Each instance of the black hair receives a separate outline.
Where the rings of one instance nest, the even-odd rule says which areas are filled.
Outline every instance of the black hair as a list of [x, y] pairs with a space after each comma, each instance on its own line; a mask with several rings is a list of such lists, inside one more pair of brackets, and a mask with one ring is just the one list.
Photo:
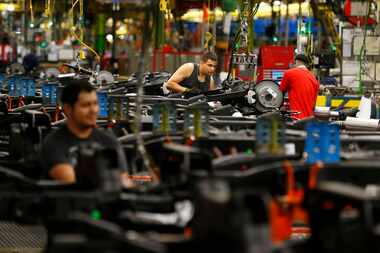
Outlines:
[[295, 58], [295, 60], [301, 61], [302, 62], [308, 65], [309, 64], [309, 60], [307, 56], [303, 54], [297, 54]]
[[61, 95], [61, 100], [62, 104], [68, 104], [72, 106], [77, 102], [80, 92], [84, 91], [85, 92], [91, 92], [96, 90], [97, 89], [86, 80], [73, 80], [67, 85], [63, 88]]
[[208, 60], [217, 61], [217, 55], [215, 53], [211, 52], [207, 52], [203, 53], [203, 54], [201, 58], [202, 61], [205, 62]]

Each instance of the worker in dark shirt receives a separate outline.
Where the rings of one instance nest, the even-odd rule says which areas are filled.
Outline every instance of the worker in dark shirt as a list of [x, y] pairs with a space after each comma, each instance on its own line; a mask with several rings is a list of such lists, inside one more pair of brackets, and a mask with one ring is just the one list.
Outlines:
[[193, 63], [188, 63], [184, 64], [180, 67], [177, 70], [171, 77], [164, 85], [164, 89], [167, 89], [175, 93], [203, 93], [216, 88], [216, 86], [212, 76], [214, 73], [217, 66], [217, 58], [215, 54], [210, 52], [206, 52], [208, 53], [203, 54], [201, 60], [199, 64]]
[[95, 143], [107, 149], [112, 149], [116, 150], [118, 158], [118, 167], [123, 173], [122, 182], [126, 183], [128, 176], [126, 172], [126, 158], [121, 146], [117, 139], [110, 133], [96, 128], [96, 122], [99, 110], [96, 90], [88, 81], [78, 80], [71, 83], [64, 88], [61, 95], [61, 100], [63, 104], [63, 108], [66, 118], [66, 122], [63, 126], [51, 133], [44, 139], [40, 153], [42, 166], [45, 170], [50, 178], [66, 183], [73, 183], [77, 181], [83, 181], [76, 178], [75, 167], [75, 160], [70, 152], [80, 145], [88, 143]]
[[314, 109], [316, 102], [319, 90], [319, 83], [316, 79], [312, 72], [307, 69], [308, 60], [306, 56], [302, 54], [298, 54], [295, 58], [295, 67], [290, 69], [285, 72], [282, 80], [280, 86], [282, 92], [287, 92], [290, 106], [290, 110], [295, 112], [299, 112], [299, 114], [294, 116], [294, 119], [301, 119], [315, 115], [314, 114]]
[[32, 46], [30, 53], [24, 56], [23, 61], [23, 65], [25, 69], [25, 70], [28, 74], [29, 72], [34, 70], [38, 68], [39, 64], [39, 60], [37, 56], [36, 55], [36, 49], [33, 47]]

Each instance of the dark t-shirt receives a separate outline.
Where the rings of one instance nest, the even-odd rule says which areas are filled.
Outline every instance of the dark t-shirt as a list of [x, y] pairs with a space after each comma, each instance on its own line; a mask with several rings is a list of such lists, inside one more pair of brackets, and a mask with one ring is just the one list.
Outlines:
[[26, 71], [28, 72], [39, 66], [39, 61], [36, 55], [32, 53], [26, 55], [23, 60], [23, 64]]
[[193, 64], [194, 66], [194, 68], [191, 75], [180, 82], [179, 84], [184, 87], [187, 88], [191, 89], [192, 88], [196, 88], [202, 91], [203, 92], [207, 92], [210, 88], [210, 83], [211, 81], [210, 76], [206, 76], [206, 78], [204, 82], [199, 81], [198, 77], [199, 73], [199, 65], [197, 64]]
[[121, 170], [127, 170], [127, 165], [125, 155], [119, 142], [112, 134], [100, 129], [94, 129], [89, 137], [85, 139], [81, 139], [70, 132], [66, 125], [48, 134], [44, 140], [41, 148], [40, 157], [41, 165], [45, 171], [44, 175], [48, 176], [50, 171], [55, 165], [63, 163], [70, 163], [75, 169], [75, 160], [70, 152], [80, 145], [90, 143], [96, 143], [107, 149], [112, 149], [116, 150], [118, 157], [118, 168]]

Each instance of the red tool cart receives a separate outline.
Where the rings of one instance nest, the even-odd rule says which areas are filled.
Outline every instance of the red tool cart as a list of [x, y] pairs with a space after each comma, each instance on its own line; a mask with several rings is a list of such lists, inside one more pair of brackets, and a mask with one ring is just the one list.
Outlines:
[[294, 47], [288, 46], [272, 46], [266, 45], [268, 46], [262, 46], [259, 51], [257, 73], [257, 82], [264, 80], [272, 80], [280, 82], [282, 78], [285, 70], [289, 69], [290, 65], [294, 63]]

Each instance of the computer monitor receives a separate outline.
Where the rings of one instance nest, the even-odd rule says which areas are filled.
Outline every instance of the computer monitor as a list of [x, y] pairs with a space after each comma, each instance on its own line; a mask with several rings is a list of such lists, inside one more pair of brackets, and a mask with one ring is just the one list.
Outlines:
[[275, 82], [280, 82], [282, 80], [284, 73], [284, 71], [282, 70], [272, 70], [272, 80], [277, 81]]

